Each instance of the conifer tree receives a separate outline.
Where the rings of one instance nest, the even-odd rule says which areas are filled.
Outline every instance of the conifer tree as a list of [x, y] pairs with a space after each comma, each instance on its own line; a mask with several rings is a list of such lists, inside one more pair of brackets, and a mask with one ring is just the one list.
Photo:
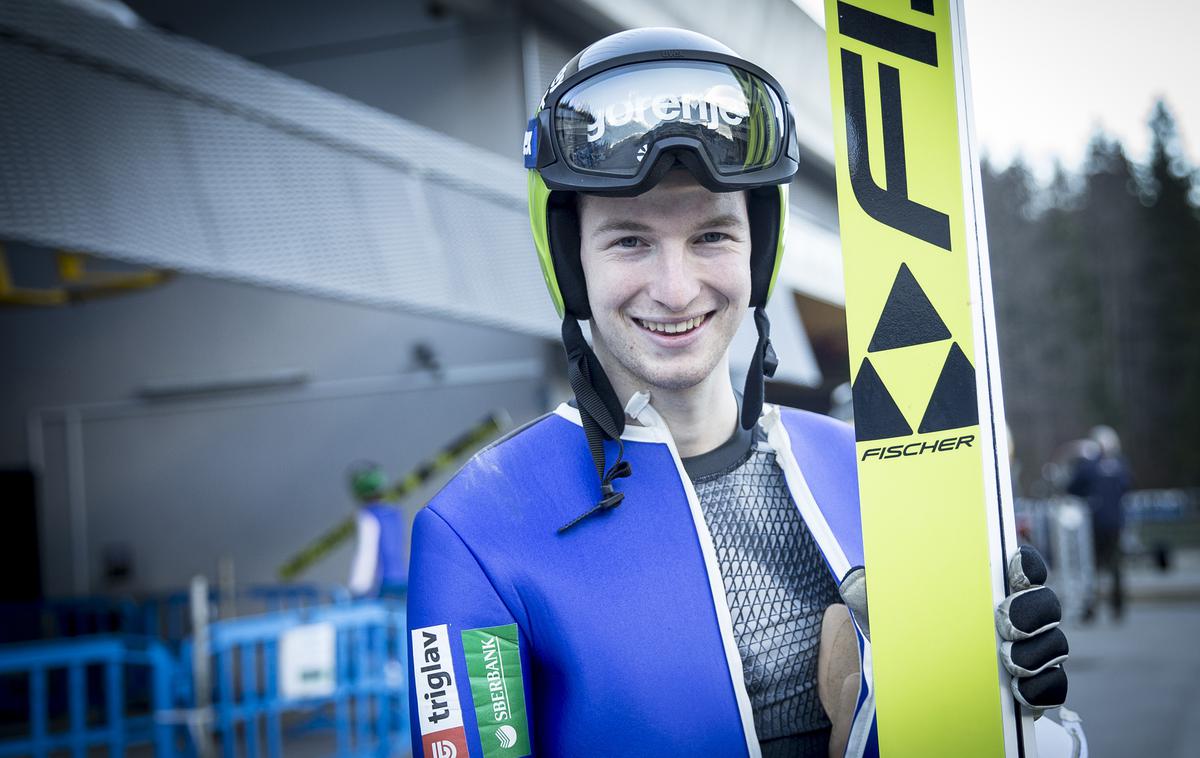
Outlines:
[[1153, 378], [1145, 338], [1151, 323], [1143, 284], [1147, 275], [1147, 243], [1141, 229], [1142, 218], [1134, 169], [1120, 143], [1099, 132], [1089, 146], [1078, 210], [1080, 235], [1077, 259], [1085, 273], [1088, 307], [1082, 333], [1090, 348], [1087, 425], [1105, 424], [1118, 429], [1135, 468], [1142, 469], [1151, 465], [1152, 427], [1136, 407], [1152, 388]]
[[1049, 187], [1039, 188], [1020, 159], [1002, 172], [985, 169], [983, 175], [999, 345], [1005, 390], [1006, 415], [1022, 465], [1022, 488], [1035, 486], [1042, 464], [1054, 458], [1064, 443], [1085, 433], [1096, 395], [1094, 389], [1098, 349], [1094, 320], [1097, 297], [1091, 264], [1081, 252], [1080, 194], [1065, 170], [1059, 165]]
[[1155, 428], [1155, 460], [1149, 464], [1147, 486], [1200, 485], [1200, 347], [1196, 346], [1200, 330], [1200, 215], [1194, 202], [1195, 169], [1188, 165], [1173, 116], [1164, 101], [1157, 102], [1150, 120], [1152, 139], [1150, 161], [1143, 174], [1144, 230], [1147, 248], [1146, 296], [1150, 304], [1153, 331], [1145, 336], [1151, 343], [1150, 363], [1157, 381], [1144, 408]]

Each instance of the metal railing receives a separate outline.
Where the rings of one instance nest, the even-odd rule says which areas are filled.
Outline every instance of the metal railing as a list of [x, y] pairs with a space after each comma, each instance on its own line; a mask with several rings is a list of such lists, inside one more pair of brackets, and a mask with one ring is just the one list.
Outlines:
[[167, 649], [158, 642], [110, 637], [98, 637], [0, 647], [0, 687], [6, 723], [0, 737], [0, 756], [47, 756], [53, 751], [69, 750], [72, 756], [83, 756], [98, 748], [106, 748], [109, 755], [124, 755], [128, 746], [150, 743], [158, 756], [172, 755], [170, 728], [157, 720], [155, 715], [171, 707], [172, 676], [177, 669]]

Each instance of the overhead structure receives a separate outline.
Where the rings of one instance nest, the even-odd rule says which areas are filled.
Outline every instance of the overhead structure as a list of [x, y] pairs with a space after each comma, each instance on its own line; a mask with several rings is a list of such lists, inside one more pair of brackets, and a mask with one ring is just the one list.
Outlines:
[[0, 5], [0, 96], [4, 103], [0, 140], [0, 237], [57, 249], [78, 250], [133, 263], [474, 322], [543, 336], [557, 335], [557, 325], [532, 253], [521, 164], [183, 38], [55, 2], [13, 0]]

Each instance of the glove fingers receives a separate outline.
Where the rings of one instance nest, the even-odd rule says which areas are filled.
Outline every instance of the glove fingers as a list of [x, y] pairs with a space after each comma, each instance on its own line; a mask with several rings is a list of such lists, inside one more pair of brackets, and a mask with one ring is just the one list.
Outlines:
[[1003, 639], [1013, 641], [1023, 640], [1054, 628], [1060, 623], [1062, 615], [1061, 605], [1053, 590], [1039, 586], [1009, 595], [996, 607], [996, 622], [998, 631]]
[[1001, 661], [1012, 676], [1010, 687], [1015, 698], [1024, 706], [1039, 711], [1062, 706], [1067, 694], [1067, 677], [1062, 665], [1069, 653], [1066, 636], [1058, 627], [1062, 617], [1062, 608], [1056, 594], [1044, 585], [1048, 576], [1047, 564], [1039, 552], [1030, 546], [1021, 546], [1009, 562], [1009, 583], [1012, 594], [1005, 598], [996, 609], [997, 630], [1004, 640], [1001, 645]]
[[1017, 592], [1039, 585], [1045, 584], [1048, 576], [1048, 570], [1044, 559], [1038, 550], [1028, 545], [1022, 545], [1009, 563], [1009, 582], [1011, 592]]
[[1066, 636], [1059, 627], [1022, 641], [1002, 643], [1001, 648], [1003, 664], [1013, 676], [1026, 677], [1035, 675], [1053, 666], [1062, 664], [1068, 656], [1069, 650]]
[[1065, 701], [1068, 688], [1066, 674], [1062, 666], [1055, 666], [1031, 677], [1015, 677], [1010, 680], [1013, 695], [1022, 705], [1037, 710], [1044, 710], [1061, 706]]

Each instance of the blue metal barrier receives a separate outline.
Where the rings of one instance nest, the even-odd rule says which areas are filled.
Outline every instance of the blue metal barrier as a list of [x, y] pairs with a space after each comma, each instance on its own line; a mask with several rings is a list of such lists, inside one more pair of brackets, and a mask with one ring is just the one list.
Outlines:
[[[236, 596], [239, 616], [312, 607], [325, 603], [338, 602], [347, 596], [344, 590], [308, 584], [264, 585], [237, 588]], [[142, 598], [140, 602], [145, 633], [176, 643], [191, 634], [190, 593], [185, 589]], [[215, 613], [222, 611], [223, 597], [217, 588], [209, 588], [209, 602]]]
[[[25, 710], [0, 739], [0, 756], [47, 756], [52, 751], [70, 751], [71, 756], [86, 756], [91, 749], [107, 748], [110, 755], [123, 755], [127, 746], [151, 742], [157, 756], [172, 756], [170, 728], [158, 722], [155, 715], [171, 706], [171, 682], [176, 670], [171, 656], [159, 642], [95, 636], [77, 639], [6, 646], [0, 649], [0, 687], [12, 695], [24, 694]], [[134, 695], [129, 686], [131, 677], [149, 676], [148, 694]]]
[[[36, 602], [0, 603], [0, 617], [5, 621], [0, 627], [0, 644], [101, 634], [138, 635], [178, 643], [191, 634], [190, 593], [185, 589], [133, 597], [92, 596], [52, 598]], [[349, 595], [344, 588], [302, 584], [263, 585], [237, 588], [239, 615], [306, 608], [328, 603], [349, 602]], [[209, 604], [219, 610], [221, 597], [215, 587], [209, 590]]]
[[239, 592], [239, 600], [243, 599], [260, 604], [263, 610], [269, 612], [311, 608], [323, 604], [349, 602], [350, 598], [348, 591], [341, 587], [321, 587], [316, 585], [296, 584], [283, 584], [281, 585], [252, 585]]
[[4, 618], [4, 624], [0, 626], [0, 644], [101, 634], [141, 634], [142, 630], [137, 604], [127, 599], [102, 597], [55, 598], [37, 602], [0, 603], [0, 618]]
[[[209, 626], [212, 736], [223, 757], [283, 756], [285, 739], [303, 738], [306, 756], [323, 751], [340, 757], [406, 755], [409, 748], [405, 629], [403, 609], [379, 601], [328, 605], [217, 621]], [[89, 755], [89, 751], [106, 748], [110, 755], [124, 755], [130, 745], [149, 745], [159, 757], [197, 752], [178, 725], [206, 720], [198, 708], [192, 669], [193, 639], [183, 641], [177, 658], [163, 642], [146, 638], [112, 635], [0, 646], [0, 756]], [[316, 632], [329, 646], [328, 664], [287, 665], [281, 658], [282, 641], [290, 635]], [[285, 673], [308, 675], [315, 665], [325, 684], [315, 690], [293, 684], [290, 694], [283, 683]]]
[[[380, 603], [352, 603], [219, 621], [209, 628], [213, 691], [214, 737], [224, 758], [239, 756], [279, 758], [283, 753], [286, 717], [306, 717], [302, 728], [309, 736], [318, 731], [332, 732], [337, 757], [406, 755], [409, 748], [405, 629], [403, 610]], [[334, 665], [327, 692], [288, 698], [281, 685], [280, 648], [283, 636], [310, 625], [328, 625], [333, 634]], [[187, 703], [196, 702], [190, 671], [180, 694]], [[183, 645], [181, 660], [190, 662], [193, 644], [190, 640]], [[323, 712], [331, 709], [332, 719], [323, 718]], [[294, 736], [295, 728], [285, 732]]]

